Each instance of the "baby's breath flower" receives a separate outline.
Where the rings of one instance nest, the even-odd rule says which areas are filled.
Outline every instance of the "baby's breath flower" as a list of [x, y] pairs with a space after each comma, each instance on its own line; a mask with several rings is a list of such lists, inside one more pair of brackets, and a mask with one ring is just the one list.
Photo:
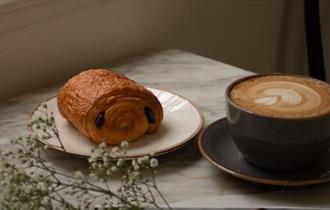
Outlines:
[[158, 160], [155, 158], [151, 158], [150, 161], [150, 167], [153, 168], [157, 167], [158, 165]]
[[45, 198], [44, 196], [42, 200], [41, 201], [42, 205], [46, 205], [45, 206], [49, 204], [50, 202], [50, 198], [45, 196]]
[[[104, 142], [91, 150], [92, 154], [88, 161], [90, 165], [90, 171], [87, 178], [79, 169], [72, 175], [67, 175], [59, 171], [43, 158], [44, 149], [48, 149], [48, 145], [42, 145], [38, 140], [39, 137], [45, 140], [58, 138], [58, 134], [53, 113], [47, 110], [47, 104], [42, 104], [39, 115], [31, 122], [32, 131], [39, 127], [38, 134], [31, 134], [23, 138], [17, 138], [10, 141], [17, 146], [7, 152], [0, 151], [0, 178], [1, 198], [0, 202], [4, 209], [34, 209], [45, 210], [50, 208], [54, 203], [61, 209], [89, 209], [93, 207], [96, 209], [127, 209], [127, 206], [136, 206], [137, 210], [141, 205], [153, 205], [157, 207], [154, 202], [152, 193], [148, 194], [145, 183], [150, 183], [153, 192], [159, 192], [156, 186], [154, 188], [151, 182], [155, 182], [154, 177], [150, 179], [143, 177], [142, 169], [158, 166], [158, 160], [149, 156], [145, 156], [133, 159], [131, 162], [124, 160], [124, 156], [129, 145], [128, 141], [123, 141], [119, 146], [110, 148]], [[110, 176], [113, 179], [117, 179], [119, 184], [109, 185], [107, 178]], [[106, 200], [101, 201], [100, 205], [92, 205], [99, 202], [98, 197], [104, 195]], [[113, 174], [117, 176], [111, 176]]]
[[149, 161], [150, 157], [147, 155], [146, 155], [142, 157], [142, 161], [145, 162]]
[[118, 168], [115, 166], [113, 166], [110, 168], [111, 172], [115, 172], [114, 173], [118, 171]]
[[136, 159], [138, 160], [136, 160], [139, 165], [148, 164], [149, 164], [149, 161], [150, 157], [146, 155], [138, 158]]
[[99, 146], [101, 149], [105, 149], [106, 147], [106, 143], [105, 142], [101, 142], [103, 143], [99, 144]]
[[140, 168], [136, 160], [132, 160], [132, 165], [134, 170], [138, 170]]
[[99, 165], [95, 162], [94, 162], [91, 164], [92, 168], [97, 168], [98, 166]]
[[134, 171], [133, 173], [132, 171], [132, 176], [135, 177], [139, 176], [140, 174], [140, 172], [138, 171]]
[[124, 164], [124, 160], [121, 158], [120, 157], [117, 161], [116, 165], [119, 167], [120, 167]]
[[96, 154], [92, 154], [92, 155], [93, 156], [89, 157], [88, 162], [91, 163], [97, 161], [97, 155]]
[[127, 142], [129, 141], [122, 141], [120, 145], [120, 147], [124, 149], [128, 148], [129, 143]]
[[112, 153], [117, 154], [119, 152], [119, 148], [117, 147], [113, 147], [111, 150]]
[[24, 192], [28, 193], [27, 194], [31, 193], [31, 192], [33, 189], [32, 185], [23, 185], [23, 188]]
[[79, 171], [75, 171], [74, 177], [78, 179], [83, 179], [84, 177], [83, 173], [82, 172], [78, 170]]
[[46, 186], [44, 182], [38, 182], [36, 186], [38, 190], [40, 190], [42, 192], [46, 192], [48, 188]]
[[140, 166], [143, 162], [143, 161], [142, 157], [138, 157], [137, 160], [137, 162]]

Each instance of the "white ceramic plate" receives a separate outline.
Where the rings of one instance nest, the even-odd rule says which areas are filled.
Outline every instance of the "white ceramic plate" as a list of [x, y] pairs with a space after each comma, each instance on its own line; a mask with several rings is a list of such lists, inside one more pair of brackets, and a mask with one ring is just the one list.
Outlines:
[[[127, 153], [126, 158], [131, 158], [151, 154], [159, 155], [167, 153], [177, 149], [185, 145], [190, 140], [201, 130], [203, 123], [203, 118], [201, 112], [188, 100], [183, 97], [167, 91], [150, 88], [148, 88], [159, 100], [163, 106], [164, 114], [164, 118], [158, 130], [155, 134], [147, 134], [138, 140], [130, 143]], [[39, 139], [42, 143], [46, 144], [50, 147], [64, 152], [83, 157], [89, 157], [91, 154], [91, 149], [95, 147], [96, 145], [67, 122], [60, 114], [57, 107], [57, 100], [56, 97], [44, 102], [48, 105], [47, 112], [53, 112], [57, 129], [62, 143], [65, 149], [62, 148], [60, 142], [55, 138], [48, 139], [47, 141]], [[38, 111], [42, 106], [39, 105], [36, 110], [32, 113], [31, 120], [38, 118], [42, 113]], [[37, 134], [42, 131], [34, 129], [34, 130]]]

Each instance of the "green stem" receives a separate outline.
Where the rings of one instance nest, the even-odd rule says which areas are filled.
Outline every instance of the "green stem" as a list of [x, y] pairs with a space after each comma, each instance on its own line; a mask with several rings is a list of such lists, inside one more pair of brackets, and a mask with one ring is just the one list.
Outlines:
[[154, 188], [160, 196], [165, 203], [169, 209], [172, 209], [167, 201], [158, 188], [156, 183], [155, 176], [155, 171], [152, 171], [152, 179], [154, 187]]

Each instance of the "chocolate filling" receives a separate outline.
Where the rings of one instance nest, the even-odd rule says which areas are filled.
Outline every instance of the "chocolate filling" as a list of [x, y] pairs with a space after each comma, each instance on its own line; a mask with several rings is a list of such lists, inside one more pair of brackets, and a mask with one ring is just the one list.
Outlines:
[[146, 107], [144, 108], [145, 114], [149, 123], [154, 124], [156, 123], [155, 114], [150, 107]]
[[97, 128], [101, 128], [103, 125], [105, 121], [104, 116], [104, 114], [106, 113], [102, 112], [96, 117], [95, 122], [95, 124]]

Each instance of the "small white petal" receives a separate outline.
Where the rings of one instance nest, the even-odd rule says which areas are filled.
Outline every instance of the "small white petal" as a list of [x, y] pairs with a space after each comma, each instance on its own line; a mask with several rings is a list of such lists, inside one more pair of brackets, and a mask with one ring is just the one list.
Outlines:
[[154, 158], [153, 157], [150, 161], [150, 167], [154, 168], [158, 166], [158, 160]]
[[120, 146], [125, 149], [128, 148], [129, 143], [127, 142], [129, 141], [125, 141], [121, 142]]

